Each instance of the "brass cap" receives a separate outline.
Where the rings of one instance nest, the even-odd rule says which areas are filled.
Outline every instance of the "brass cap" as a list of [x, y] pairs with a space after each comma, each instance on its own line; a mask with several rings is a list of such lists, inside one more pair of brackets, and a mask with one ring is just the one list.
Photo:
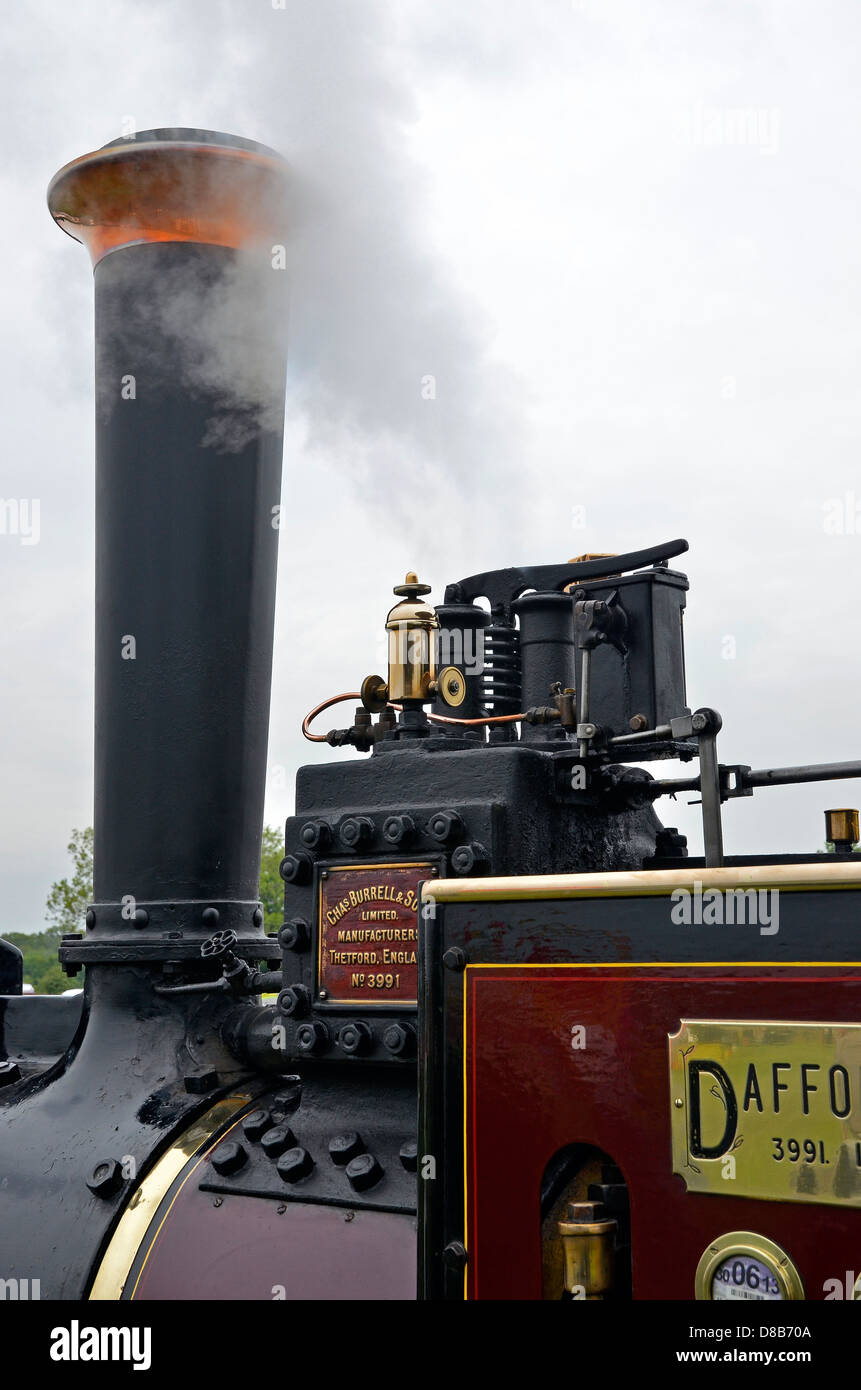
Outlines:
[[826, 828], [826, 840], [836, 844], [857, 844], [859, 839], [859, 813], [857, 809], [840, 808], [842, 809], [829, 809], [825, 811]]
[[387, 616], [386, 629], [408, 626], [436, 629], [439, 625], [434, 608], [429, 604], [422, 601], [422, 597], [431, 592], [431, 586], [419, 582], [415, 573], [411, 571], [406, 574], [404, 584], [393, 587], [393, 593], [402, 600], [392, 608]]
[[287, 165], [276, 153], [252, 142], [208, 132], [163, 130], [142, 132], [137, 138], [119, 141], [69, 162], [53, 177], [48, 192], [49, 211], [62, 229], [88, 247], [94, 266], [107, 252], [146, 242], [189, 242], [234, 248], [269, 241], [283, 235]]

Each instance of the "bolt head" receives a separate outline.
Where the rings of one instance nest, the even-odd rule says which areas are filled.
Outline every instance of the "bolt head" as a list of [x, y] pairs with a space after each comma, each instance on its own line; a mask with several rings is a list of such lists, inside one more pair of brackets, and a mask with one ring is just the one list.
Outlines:
[[246, 1164], [248, 1155], [242, 1144], [236, 1141], [224, 1141], [214, 1152], [211, 1159], [212, 1165], [216, 1172], [224, 1176], [228, 1176], [238, 1171]]
[[271, 1108], [276, 1115], [284, 1115], [291, 1114], [300, 1106], [302, 1095], [302, 1080], [298, 1075], [292, 1074], [280, 1078], [280, 1089], [271, 1100]]
[[271, 1112], [267, 1109], [259, 1108], [249, 1113], [242, 1122], [242, 1129], [246, 1136], [253, 1142], [258, 1142], [262, 1137], [273, 1125]]
[[260, 1142], [263, 1150], [269, 1158], [276, 1159], [295, 1145], [296, 1141], [295, 1135], [289, 1125], [277, 1125], [267, 1130], [262, 1136]]
[[378, 1184], [384, 1175], [382, 1167], [378, 1161], [372, 1154], [364, 1153], [349, 1161], [345, 1169], [346, 1175], [353, 1189], [357, 1191], [366, 1191]]
[[298, 951], [306, 948], [309, 942], [310, 936], [308, 925], [302, 918], [294, 918], [284, 923], [278, 934], [279, 943], [282, 949]]
[[332, 837], [331, 827], [324, 821], [318, 820], [307, 821], [302, 827], [299, 837], [302, 843], [307, 849], [318, 850], [324, 848], [330, 841]]
[[13, 1084], [20, 1079], [21, 1074], [19, 1065], [15, 1062], [10, 1060], [0, 1062], [0, 1087]]
[[403, 1143], [400, 1148], [399, 1153], [400, 1160], [405, 1170], [413, 1173], [417, 1171], [417, 1142], [414, 1140], [410, 1140]]
[[362, 1022], [351, 1022], [344, 1025], [338, 1034], [337, 1042], [340, 1047], [347, 1055], [359, 1055], [368, 1051], [373, 1041], [373, 1034], [369, 1026]]
[[367, 817], [357, 816], [347, 818], [340, 824], [339, 835], [341, 843], [349, 849], [354, 849], [367, 842], [371, 839], [373, 832], [373, 823], [369, 821]]
[[297, 1031], [296, 1036], [297, 1044], [301, 1051], [311, 1054], [322, 1051], [329, 1041], [329, 1030], [319, 1019], [301, 1025]]
[[328, 1146], [330, 1158], [335, 1165], [343, 1167], [365, 1151], [365, 1144], [359, 1133], [354, 1131], [338, 1135], [331, 1139]]
[[105, 1159], [96, 1164], [87, 1181], [87, 1185], [93, 1194], [103, 1198], [107, 1198], [115, 1194], [122, 1185], [123, 1181], [122, 1171], [119, 1163], [113, 1159]]
[[310, 856], [302, 850], [294, 854], [288, 854], [281, 861], [279, 865], [279, 871], [283, 880], [288, 883], [302, 884], [310, 880], [313, 866]]
[[282, 990], [279, 994], [277, 1000], [277, 1007], [284, 1016], [295, 1018], [303, 1017], [308, 1011], [310, 1007], [310, 996], [307, 988], [301, 985], [295, 985]]
[[429, 821], [428, 829], [432, 837], [443, 844], [463, 832], [463, 821], [457, 812], [449, 810], [443, 810], [434, 814]]
[[383, 1034], [383, 1042], [388, 1051], [396, 1055], [401, 1055], [412, 1051], [415, 1038], [414, 1030], [408, 1026], [395, 1021], [386, 1027]]
[[276, 1167], [280, 1177], [287, 1183], [295, 1183], [309, 1176], [315, 1167], [314, 1162], [307, 1150], [298, 1146], [289, 1149], [278, 1159]]
[[462, 845], [455, 849], [452, 855], [452, 867], [457, 874], [464, 876], [471, 874], [481, 873], [489, 861], [489, 857], [483, 846], [474, 841], [469, 844]]
[[411, 839], [415, 832], [415, 824], [411, 816], [405, 814], [389, 816], [385, 821], [383, 827], [383, 837], [389, 844], [401, 844]]
[[451, 971], [461, 971], [465, 969], [466, 963], [465, 953], [458, 947], [451, 947], [443, 954], [442, 961], [444, 966]]
[[93, 908], [88, 908], [86, 914], [86, 925], [87, 929], [93, 929], [96, 923], [96, 914]]

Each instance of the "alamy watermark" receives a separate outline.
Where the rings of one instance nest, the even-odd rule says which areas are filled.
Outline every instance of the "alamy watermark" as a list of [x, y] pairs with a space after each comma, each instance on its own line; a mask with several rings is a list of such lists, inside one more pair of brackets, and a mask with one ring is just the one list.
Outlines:
[[779, 930], [779, 889], [731, 889], [703, 888], [702, 881], [695, 880], [691, 888], [677, 888], [669, 895], [673, 905], [670, 913], [671, 921], [676, 925], [758, 926], [760, 935], [773, 937]]
[[21, 545], [31, 546], [38, 545], [40, 538], [40, 498], [0, 499], [0, 536], [18, 536]]
[[778, 154], [780, 146], [780, 110], [773, 107], [711, 107], [700, 103], [677, 114], [678, 142], [693, 148], [748, 148], [769, 156]]

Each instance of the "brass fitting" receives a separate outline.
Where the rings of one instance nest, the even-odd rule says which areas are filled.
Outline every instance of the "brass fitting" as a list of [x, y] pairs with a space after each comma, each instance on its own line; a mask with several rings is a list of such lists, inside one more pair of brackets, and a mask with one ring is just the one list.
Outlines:
[[388, 703], [399, 704], [411, 702], [426, 703], [438, 695], [447, 705], [457, 708], [467, 695], [464, 675], [456, 667], [446, 667], [437, 675], [436, 667], [438, 620], [434, 608], [423, 599], [430, 591], [430, 586], [419, 582], [415, 572], [408, 572], [402, 585], [395, 586], [393, 593], [401, 600], [389, 611], [385, 624], [388, 635], [388, 681], [377, 675], [367, 677], [362, 686], [361, 697], [366, 710], [379, 713]]
[[568, 1204], [568, 1219], [558, 1222], [558, 1231], [562, 1240], [564, 1256], [564, 1290], [568, 1297], [577, 1300], [596, 1301], [604, 1299], [613, 1286], [614, 1274], [616, 1220], [605, 1216], [602, 1204], [593, 1202], [577, 1202]]
[[850, 852], [859, 841], [859, 813], [857, 809], [844, 809], [830, 809], [825, 811], [826, 829], [826, 840], [833, 843], [836, 851], [845, 852]]

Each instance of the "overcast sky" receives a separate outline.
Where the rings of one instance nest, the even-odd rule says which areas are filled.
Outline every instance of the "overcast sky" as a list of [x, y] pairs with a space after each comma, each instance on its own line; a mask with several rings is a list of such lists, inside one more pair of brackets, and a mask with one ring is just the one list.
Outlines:
[[[687, 639], [689, 702], [722, 711], [721, 760], [763, 766], [855, 758], [861, 658], [855, 632], [861, 551], [861, 84], [857, 81], [861, 9], [847, 0], [275, 0], [31, 1], [4, 9], [2, 239], [3, 498], [26, 503], [16, 534], [0, 534], [2, 596], [0, 930], [41, 929], [48, 885], [65, 871], [70, 829], [92, 823], [93, 506], [92, 279], [86, 252], [54, 227], [44, 205], [47, 182], [61, 164], [132, 129], [184, 125], [225, 130], [275, 145], [291, 162], [295, 201], [285, 474], [267, 822], [284, 822], [299, 762], [336, 756], [303, 743], [298, 726], [307, 708], [376, 670], [391, 586], [416, 567], [440, 601], [445, 583], [489, 567], [565, 560], [584, 551], [624, 551], [682, 534], [691, 542]], [[853, 782], [760, 792], [724, 812], [729, 851], [802, 850], [822, 845], [824, 806], [859, 805], [861, 787]], [[658, 813], [698, 839], [696, 810], [664, 802]], [[423, 399], [422, 377], [435, 377], [436, 399]]]

